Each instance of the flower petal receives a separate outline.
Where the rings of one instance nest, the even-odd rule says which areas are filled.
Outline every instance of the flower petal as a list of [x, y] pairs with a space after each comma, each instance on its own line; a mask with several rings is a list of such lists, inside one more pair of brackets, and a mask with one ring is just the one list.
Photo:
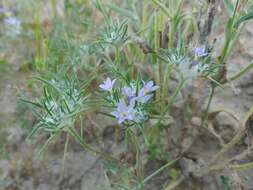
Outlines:
[[152, 97], [154, 95], [144, 95], [146, 96], [138, 97], [137, 101], [142, 102], [140, 103], [145, 103], [149, 101]]
[[115, 116], [117, 118], [121, 117], [120, 116], [118, 111], [115, 111], [111, 112], [111, 115]]
[[127, 109], [126, 102], [125, 104], [124, 100], [120, 100], [120, 101], [117, 106], [117, 110], [120, 112], [125, 111]]
[[153, 81], [149, 81], [145, 86], [148, 88], [150, 88], [154, 85]]
[[151, 91], [155, 91], [160, 88], [159, 87], [159, 86], [153, 86], [151, 89]]
[[112, 86], [113, 88], [113, 86], [116, 81], [116, 79], [115, 79], [111, 82]]
[[122, 123], [127, 119], [125, 117], [120, 117], [118, 120], [119, 125], [120, 124]]

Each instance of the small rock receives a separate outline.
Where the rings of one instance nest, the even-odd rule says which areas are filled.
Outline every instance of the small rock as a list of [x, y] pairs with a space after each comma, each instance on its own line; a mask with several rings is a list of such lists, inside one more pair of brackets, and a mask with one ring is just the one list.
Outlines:
[[200, 126], [202, 121], [200, 117], [193, 117], [191, 120], [192, 125], [196, 126]]
[[233, 117], [228, 114], [224, 112], [219, 113], [216, 117], [216, 121], [218, 122], [218, 126], [229, 126], [227, 127], [231, 126], [229, 127], [233, 130], [238, 130], [238, 121], [236, 121]]

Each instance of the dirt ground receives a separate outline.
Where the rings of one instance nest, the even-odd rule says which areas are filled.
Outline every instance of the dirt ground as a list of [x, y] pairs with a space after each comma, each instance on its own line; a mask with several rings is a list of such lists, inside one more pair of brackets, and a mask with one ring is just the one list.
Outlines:
[[[33, 125], [33, 121], [27, 119], [29, 112], [18, 101], [18, 97], [22, 91], [29, 89], [28, 82], [31, 75], [22, 69], [21, 59], [19, 55], [8, 58], [8, 64], [0, 63], [0, 86], [0, 190], [92, 190], [101, 189], [107, 187], [108, 183], [104, 173], [104, 166], [102, 160], [98, 157], [82, 150], [78, 144], [72, 142], [67, 152], [63, 168], [63, 161], [64, 137], [49, 147], [49, 150], [44, 153], [42, 157], [38, 158], [35, 152], [45, 139], [43, 135], [31, 140], [26, 140], [27, 133]], [[211, 112], [220, 109], [225, 109], [231, 111], [241, 119], [253, 104], [253, 73], [252, 71], [238, 81], [226, 85], [224, 89], [217, 90], [216, 95], [211, 107]], [[253, 23], [248, 23], [239, 40], [228, 63], [228, 75], [232, 75], [247, 65], [253, 58]], [[198, 138], [190, 152], [197, 152], [202, 155], [203, 160], [207, 160], [216, 152], [220, 149], [217, 139], [211, 136]], [[191, 189], [215, 190], [222, 189], [219, 180], [221, 174], [205, 177], [200, 181], [192, 183], [185, 182], [178, 189], [186, 190]], [[226, 142], [234, 135], [238, 125], [235, 120], [228, 115], [224, 114], [220, 114], [217, 120], [219, 128], [222, 133], [223, 140]], [[246, 170], [248, 171], [238, 173], [245, 186], [246, 190], [253, 190], [253, 170]], [[112, 140], [107, 140], [105, 144], [101, 145], [104, 148], [116, 152], [121, 150], [121, 146], [117, 147]], [[163, 181], [162, 177], [154, 179], [147, 189], [158, 190], [161, 188], [159, 183]], [[0, 58], [2, 59], [11, 55], [10, 51], [0, 52]], [[99, 125], [104, 125], [104, 118], [98, 118], [95, 122]], [[248, 148], [243, 145], [232, 151], [239, 151]], [[219, 44], [223, 40], [223, 36], [216, 36]], [[253, 156], [248, 156], [244, 161], [252, 161]], [[97, 144], [97, 142], [93, 142], [91, 137], [91, 143]], [[224, 170], [224, 175], [229, 171]], [[234, 153], [229, 152], [227, 156]]]

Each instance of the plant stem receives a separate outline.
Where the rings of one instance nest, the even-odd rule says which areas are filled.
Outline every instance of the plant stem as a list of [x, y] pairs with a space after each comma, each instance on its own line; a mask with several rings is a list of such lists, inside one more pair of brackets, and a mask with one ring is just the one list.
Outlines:
[[80, 125], [81, 135], [81, 139], [84, 139], [83, 136], [84, 138], [83, 134], [84, 130], [83, 132], [84, 128], [83, 123], [83, 119], [81, 115], [80, 117]]
[[149, 3], [147, 1], [143, 1], [143, 8], [142, 12], [143, 10], [142, 15], [142, 30], [143, 30], [147, 27], [148, 13], [147, 15], [148, 11]]
[[92, 152], [99, 155], [104, 158], [108, 160], [113, 161], [118, 163], [122, 163], [121, 161], [109, 155], [105, 154], [105, 153], [95, 149], [91, 146], [85, 143], [81, 137], [79, 135], [76, 130], [70, 127], [69, 126], [68, 131], [83, 148]]
[[244, 136], [246, 129], [247, 122], [249, 118], [253, 115], [253, 105], [250, 110], [247, 113], [241, 125], [239, 130], [230, 142], [225, 145], [220, 152], [219, 152], [211, 159], [210, 164], [211, 164], [218, 160], [218, 158], [220, 158], [223, 154], [229, 150], [240, 141], [240, 139]]
[[62, 174], [64, 174], [65, 166], [66, 154], [68, 149], [69, 139], [69, 134], [67, 134], [66, 139], [65, 145], [64, 148], [64, 152], [62, 164]]
[[229, 47], [228, 49], [230, 42], [230, 37], [229, 40], [227, 36], [226, 39], [224, 47], [222, 51], [222, 52], [219, 64], [223, 64], [224, 63]]
[[171, 15], [167, 7], [158, 0], [152, 0], [152, 2], [158, 6], [164, 13], [165, 14], [166, 14], [170, 19]]
[[178, 86], [177, 87], [176, 91], [174, 93], [168, 103], [167, 107], [163, 112], [160, 119], [159, 119], [158, 123], [160, 123], [162, 121], [165, 116], [168, 111], [169, 113], [172, 104], [175, 100], [177, 96], [183, 87], [186, 81], [187, 80], [182, 78]]
[[120, 51], [118, 46], [116, 46], [115, 49], [116, 50], [115, 55], [115, 61], [117, 66], [120, 67]]
[[168, 186], [167, 186], [165, 190], [173, 190], [174, 189], [179, 185], [185, 180], [185, 176], [183, 175], [181, 176], [180, 177], [180, 178]]
[[173, 65], [171, 64], [172, 65], [168, 65], [163, 80], [162, 95], [160, 96], [162, 96], [161, 100], [162, 98], [161, 104], [162, 102], [162, 112], [164, 109], [165, 104], [166, 106], [166, 98], [168, 94], [169, 86], [169, 79], [170, 75], [173, 70]]
[[241, 0], [237, 0], [234, 12], [233, 13], [233, 18], [232, 16], [233, 23], [236, 15], [237, 8], [238, 10], [239, 2]]
[[169, 48], [173, 48], [174, 46], [174, 42], [175, 36], [174, 32], [175, 34], [175, 28], [174, 19], [172, 20], [171, 18], [170, 22], [169, 33]]
[[215, 90], [215, 86], [213, 85], [211, 89], [211, 90], [208, 101], [206, 109], [204, 113], [204, 115], [202, 119], [201, 126], [202, 127], [203, 127], [205, 122], [208, 117], [208, 114], [210, 107], [214, 94]]
[[233, 165], [232, 165], [228, 167], [234, 170], [248, 170], [253, 168], [253, 162], [250, 162], [245, 164]]
[[133, 189], [133, 190], [137, 190], [150, 180], [155, 176], [161, 172], [168, 167], [172, 165], [180, 159], [178, 158], [176, 159], [171, 161], [166, 164], [154, 172], [150, 175], [145, 178], [138, 186]]
[[57, 5], [56, 7], [57, 3], [56, 5], [56, 0], [51, 0], [51, 4], [53, 11], [54, 18], [58, 17], [57, 16]]
[[230, 77], [229, 81], [231, 81], [235, 80], [239, 78], [246, 73], [251, 69], [253, 68], [253, 62], [251, 63], [244, 68], [236, 74], [234, 76]]
[[230, 32], [229, 30], [228, 33], [229, 31], [229, 35], [226, 35], [225, 44], [223, 49], [222, 52], [220, 60], [220, 62], [218, 63], [222, 64], [224, 63], [227, 57], [227, 56], [231, 50], [230, 46], [231, 44], [232, 41], [233, 43], [233, 38], [235, 37], [234, 32], [236, 32], [232, 30], [234, 30], [234, 24], [237, 8], [238, 10], [239, 1], [241, 0], [237, 0], [234, 12], [233, 13], [231, 27], [229, 27]]

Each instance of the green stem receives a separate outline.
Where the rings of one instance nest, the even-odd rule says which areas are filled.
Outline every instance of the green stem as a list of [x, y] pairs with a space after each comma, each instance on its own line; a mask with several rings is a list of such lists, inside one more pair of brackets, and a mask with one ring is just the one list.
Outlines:
[[115, 61], [117, 66], [120, 67], [120, 52], [119, 47], [116, 46], [115, 49], [116, 49], [115, 56]]
[[232, 18], [234, 24], [234, 20], [236, 15], [237, 8], [238, 10], [239, 2], [241, 0], [237, 0], [234, 12], [233, 13], [233, 17]]
[[[135, 132], [131, 132], [129, 135], [131, 136], [131, 139], [135, 149], [136, 153], [136, 159], [137, 175], [139, 179], [142, 179], [143, 178], [143, 174], [144, 170], [142, 161], [141, 157], [142, 153], [140, 143], [139, 145], [138, 139], [137, 139], [135, 134], [133, 133]], [[130, 131], [132, 131], [131, 128], [128, 127]], [[143, 134], [145, 135], [144, 132]]]
[[173, 65], [171, 65], [173, 64], [169, 65], [168, 64], [167, 69], [164, 76], [162, 88], [162, 102], [161, 100], [162, 106], [162, 110], [164, 110], [164, 106], [166, 105], [166, 98], [168, 94], [169, 86], [169, 79], [170, 75], [173, 70]]
[[143, 1], [143, 5], [142, 20], [142, 30], [143, 30], [147, 27], [148, 15], [148, 11], [149, 3], [147, 1]]
[[251, 69], [253, 68], [253, 62], [251, 63], [244, 68], [236, 74], [228, 79], [230, 80], [228, 81], [232, 81], [235, 80], [239, 78], [246, 73]]
[[64, 148], [64, 152], [62, 164], [62, 174], [64, 174], [65, 166], [66, 155], [67, 153], [69, 141], [69, 134], [67, 134], [66, 139], [65, 145]]
[[230, 32], [229, 30], [229, 36], [226, 36], [226, 39], [224, 47], [222, 51], [221, 57], [220, 60], [220, 64], [223, 64], [224, 63], [227, 56], [231, 50], [230, 46], [232, 41], [233, 41], [234, 36], [235, 37], [232, 30], [234, 29], [233, 27], [235, 19], [237, 8], [238, 10], [239, 1], [241, 0], [237, 0], [235, 8], [233, 14], [232, 18], [232, 22], [231, 26], [233, 26], [229, 28]]
[[174, 19], [171, 19], [170, 21], [169, 36], [169, 47], [172, 48], [174, 47], [175, 31], [175, 28]]
[[[158, 11], [154, 13], [154, 31], [154, 46], [155, 52], [157, 52], [157, 51], [159, 47], [159, 35], [158, 37], [159, 31], [159, 18]], [[161, 63], [162, 65], [161, 60], [155, 59], [156, 60], [155, 63], [154, 68], [155, 66], [155, 81], [158, 86], [161, 86]], [[159, 103], [160, 101], [161, 103], [161, 89], [158, 89], [156, 93], [156, 97]], [[156, 59], [159, 56], [158, 53], [155, 53], [154, 54]], [[161, 104], [158, 104], [160, 109]]]
[[161, 60], [158, 60], [158, 74], [159, 82], [158, 86], [161, 88], [158, 89], [159, 93], [159, 99], [158, 99], [160, 102], [160, 109], [164, 108], [163, 107], [162, 102], [163, 104], [162, 94], [164, 86], [162, 85], [163, 81], [163, 64]]
[[245, 164], [233, 165], [232, 165], [228, 167], [235, 170], [248, 170], [253, 168], [253, 162], [250, 162]]
[[165, 14], [170, 18], [171, 18], [171, 15], [167, 7], [158, 0], [152, 0], [152, 2], [158, 6], [164, 13]]
[[204, 125], [204, 124], [208, 117], [208, 114], [210, 107], [214, 94], [215, 90], [215, 86], [212, 86], [208, 101], [206, 109], [204, 115], [202, 119], [201, 126], [202, 128]]
[[183, 175], [182, 176], [181, 175], [179, 179], [175, 181], [171, 184], [168, 186], [167, 186], [165, 190], [173, 190], [174, 189], [184, 181], [186, 177]]
[[39, 156], [43, 153], [53, 140], [57, 137], [60, 132], [60, 130], [56, 131], [53, 135], [52, 133], [50, 136], [44, 144], [37, 154], [37, 156]]
[[178, 86], [177, 87], [176, 91], [174, 93], [169, 101], [167, 108], [164, 110], [161, 116], [161, 117], [158, 122], [159, 123], [162, 121], [165, 116], [168, 111], [169, 113], [172, 104], [175, 100], [177, 96], [183, 87], [186, 81], [187, 80], [182, 78]]
[[80, 125], [81, 135], [81, 139], [85, 139], [84, 138], [83, 131], [84, 133], [83, 129], [84, 131], [83, 120], [81, 116], [80, 117]]
[[134, 190], [138, 190], [140, 188], [146, 183], [150, 180], [155, 176], [159, 174], [161, 172], [168, 167], [172, 165], [180, 159], [178, 158], [176, 159], [171, 161], [166, 164], [160, 168], [150, 175], [145, 178], [138, 186], [133, 189]]
[[106, 154], [105, 153], [95, 149], [91, 146], [85, 143], [81, 137], [79, 135], [76, 130], [70, 127], [69, 126], [68, 131], [83, 148], [92, 152], [99, 155], [104, 158], [108, 160], [113, 161], [118, 163], [122, 163], [122, 162], [115, 158]]
[[56, 0], [51, 0], [51, 4], [53, 11], [54, 18], [58, 17], [57, 16], [57, 11]]
[[241, 139], [244, 135], [246, 130], [246, 125], [248, 120], [253, 114], [253, 105], [250, 110], [247, 113], [241, 125], [239, 130], [230, 142], [228, 143], [211, 159], [210, 164], [214, 163], [215, 162], [226, 152], [236, 145]]
[[219, 64], [223, 64], [224, 63], [229, 47], [228, 49], [230, 42], [230, 38], [226, 37], [226, 41], [223, 49], [222, 52]]

